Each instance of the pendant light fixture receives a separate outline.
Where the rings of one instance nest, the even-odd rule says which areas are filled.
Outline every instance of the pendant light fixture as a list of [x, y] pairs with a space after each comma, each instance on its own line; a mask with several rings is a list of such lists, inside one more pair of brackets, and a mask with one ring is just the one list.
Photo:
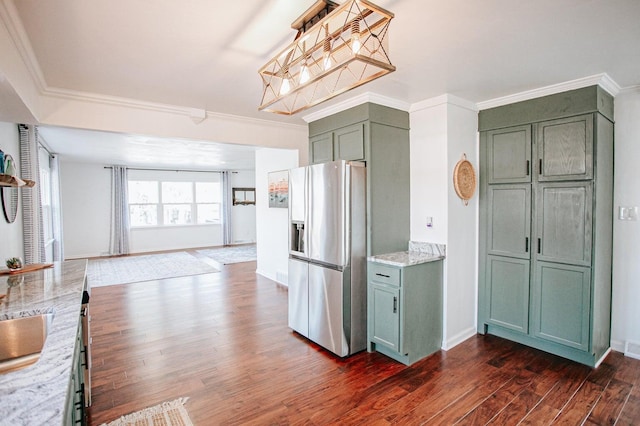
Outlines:
[[281, 114], [292, 115], [396, 70], [388, 55], [388, 37], [389, 27], [393, 14], [365, 0], [347, 0], [340, 5], [329, 0], [319, 0], [293, 23], [291, 27], [297, 31], [294, 41], [281, 51], [259, 70], [263, 85], [262, 101], [258, 109]]

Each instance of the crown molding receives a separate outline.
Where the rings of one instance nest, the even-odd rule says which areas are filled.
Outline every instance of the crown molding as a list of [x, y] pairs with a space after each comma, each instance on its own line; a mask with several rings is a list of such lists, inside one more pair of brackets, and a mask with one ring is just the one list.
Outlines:
[[388, 107], [398, 109], [404, 111], [409, 111], [411, 105], [409, 103], [371, 92], [368, 92], [355, 96], [325, 108], [314, 112], [304, 116], [301, 118], [307, 123], [315, 121], [343, 111], [350, 108], [369, 102]]
[[640, 94], [640, 85], [634, 85], [636, 86], [632, 86], [626, 87], [621, 89], [619, 93], [620, 95], [624, 94], [635, 93]]
[[0, 18], [4, 23], [13, 43], [22, 59], [38, 92], [42, 92], [47, 86], [45, 78], [34, 53], [30, 42], [16, 8], [13, 0], [2, 0], [0, 3]]
[[226, 121], [233, 121], [256, 125], [295, 129], [306, 129], [306, 126], [296, 124], [279, 122], [255, 118], [209, 111], [202, 109], [151, 102], [128, 98], [78, 91], [69, 89], [55, 88], [49, 87], [43, 90], [42, 95], [57, 99], [63, 99], [128, 108], [132, 108], [150, 111], [185, 116], [191, 118], [196, 125], [207, 119], [211, 118]]
[[411, 113], [445, 104], [453, 105], [470, 110], [471, 111], [477, 112], [478, 108], [476, 104], [472, 102], [454, 95], [448, 94], [444, 94], [436, 97], [431, 98], [412, 104], [409, 111]]
[[619, 93], [621, 89], [619, 85], [605, 73], [595, 75], [535, 89], [514, 94], [477, 103], [478, 110], [483, 110], [527, 100], [590, 86], [594, 85], [598, 85], [614, 97]]

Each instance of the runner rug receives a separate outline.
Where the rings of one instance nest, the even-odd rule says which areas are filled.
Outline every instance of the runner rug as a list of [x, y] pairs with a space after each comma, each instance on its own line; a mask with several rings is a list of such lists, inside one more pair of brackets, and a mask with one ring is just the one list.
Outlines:
[[159, 253], [158, 254], [129, 256], [88, 260], [88, 282], [91, 287], [96, 287], [153, 280], [211, 273], [220, 271], [186, 252]]
[[176, 400], [164, 403], [130, 414], [121, 417], [109, 423], [105, 423], [100, 426], [193, 426], [184, 405], [189, 398], [181, 398]]

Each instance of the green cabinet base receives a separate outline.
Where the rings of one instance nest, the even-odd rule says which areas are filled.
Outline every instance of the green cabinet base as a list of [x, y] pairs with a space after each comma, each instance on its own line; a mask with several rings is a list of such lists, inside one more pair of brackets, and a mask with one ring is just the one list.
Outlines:
[[443, 262], [438, 260], [419, 264], [403, 266], [392, 266], [369, 261], [368, 266], [368, 343], [367, 348], [369, 352], [377, 351], [406, 365], [410, 365], [440, 350], [442, 345], [443, 285]]
[[528, 335], [500, 327], [501, 326], [486, 325], [485, 328], [486, 333], [507, 339], [512, 341], [563, 357], [594, 368], [598, 366], [604, 360], [611, 350], [610, 347], [602, 353], [596, 354], [573, 348], [561, 344], [557, 344], [532, 337]]
[[378, 344], [371, 342], [368, 348], [368, 352], [376, 352], [380, 353], [401, 363], [409, 366], [422, 359], [434, 354], [442, 348], [439, 345], [432, 348], [427, 348], [423, 354], [417, 354], [414, 352], [410, 354], [403, 355], [396, 351], [388, 347], [383, 344]]

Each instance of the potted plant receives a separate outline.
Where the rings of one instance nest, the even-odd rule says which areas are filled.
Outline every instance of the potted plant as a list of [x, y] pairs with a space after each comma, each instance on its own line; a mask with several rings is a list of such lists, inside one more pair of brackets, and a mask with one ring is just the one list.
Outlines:
[[17, 257], [13, 257], [6, 260], [6, 266], [11, 270], [18, 270], [22, 268], [23, 267], [23, 263], [21, 258]]

